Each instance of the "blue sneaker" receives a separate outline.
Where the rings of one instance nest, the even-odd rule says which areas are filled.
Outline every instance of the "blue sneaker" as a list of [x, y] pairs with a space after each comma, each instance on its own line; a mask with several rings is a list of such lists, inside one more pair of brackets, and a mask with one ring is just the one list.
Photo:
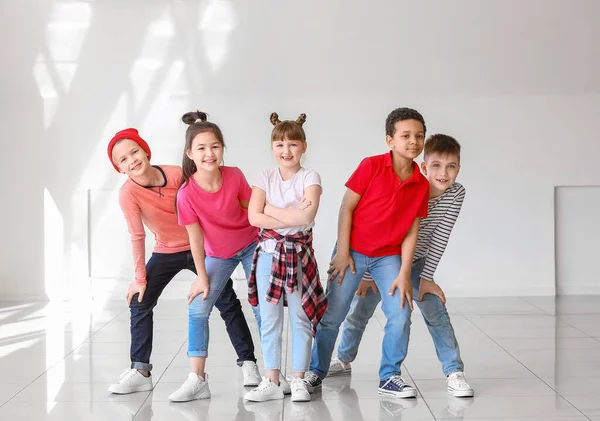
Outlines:
[[378, 392], [379, 394], [384, 395], [392, 396], [400, 398], [411, 398], [417, 396], [417, 390], [413, 387], [405, 382], [400, 375], [395, 375], [388, 379], [380, 381]]

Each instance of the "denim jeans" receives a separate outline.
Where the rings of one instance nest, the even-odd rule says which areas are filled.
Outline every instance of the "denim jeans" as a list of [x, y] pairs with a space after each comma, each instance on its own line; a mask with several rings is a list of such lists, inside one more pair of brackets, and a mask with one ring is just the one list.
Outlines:
[[[273, 260], [273, 254], [260, 251], [256, 269], [256, 276], [260, 310], [261, 314], [261, 337], [262, 351], [264, 358], [265, 370], [281, 369], [282, 343], [282, 337], [284, 322], [284, 300], [282, 296], [277, 305], [267, 302], [265, 297], [270, 284], [271, 268]], [[293, 372], [307, 372], [309, 364], [312, 340], [312, 325], [302, 306], [302, 272], [300, 267], [298, 271], [298, 290], [292, 294], [287, 294], [288, 311], [292, 337], [292, 366]]]
[[[446, 376], [457, 371], [464, 371], [464, 366], [460, 356], [460, 351], [446, 307], [438, 296], [431, 294], [425, 294], [422, 301], [417, 301], [420, 284], [420, 276], [425, 262], [424, 258], [413, 262], [411, 277], [415, 302], [421, 311], [427, 327], [433, 340], [438, 358], [442, 365], [443, 372]], [[369, 289], [366, 297], [354, 297], [350, 311], [345, 321], [341, 338], [338, 348], [338, 358], [345, 362], [354, 361], [358, 352], [358, 347], [365, 329], [369, 320], [372, 316], [381, 298], [380, 293]]]
[[[187, 269], [195, 273], [196, 271], [190, 250], [171, 254], [153, 253], [146, 266], [147, 286], [142, 302], [138, 303], [138, 293], [133, 298], [130, 305], [131, 321], [131, 344], [130, 355], [132, 363], [131, 368], [151, 371], [150, 357], [152, 352], [153, 334], [153, 310], [164, 288], [181, 270]], [[234, 290], [232, 280], [228, 279], [215, 305], [219, 310], [225, 323], [228, 334], [238, 356], [237, 364], [241, 365], [244, 361], [256, 361], [252, 337], [242, 310], [240, 302]]]
[[[228, 259], [224, 259], [206, 256], [205, 263], [207, 274], [209, 279], [210, 287], [209, 293], [206, 299], [202, 301], [202, 294], [198, 295], [189, 306], [188, 313], [188, 357], [207, 357], [208, 353], [209, 333], [209, 317], [212, 310], [238, 264], [242, 263], [247, 278], [249, 277], [256, 243], [252, 243], [233, 257]], [[258, 324], [260, 329], [260, 312], [259, 308], [253, 308]]]
[[[381, 257], [370, 257], [351, 250], [350, 255], [354, 261], [356, 273], [352, 274], [349, 268], [346, 270], [342, 285], [337, 285], [337, 279], [329, 283], [327, 289], [328, 307], [317, 328], [317, 332], [312, 350], [310, 370], [320, 377], [325, 377], [328, 371], [339, 328], [348, 313], [359, 283], [368, 268], [379, 289], [387, 292], [399, 274], [401, 266], [401, 257], [397, 255]], [[401, 373], [401, 365], [407, 354], [411, 320], [411, 310], [407, 303], [402, 309], [400, 303], [400, 294], [398, 290], [391, 296], [385, 293], [382, 297], [382, 307], [387, 320], [384, 330], [384, 336], [382, 346], [382, 355], [379, 374], [381, 380], [387, 380], [393, 375]]]

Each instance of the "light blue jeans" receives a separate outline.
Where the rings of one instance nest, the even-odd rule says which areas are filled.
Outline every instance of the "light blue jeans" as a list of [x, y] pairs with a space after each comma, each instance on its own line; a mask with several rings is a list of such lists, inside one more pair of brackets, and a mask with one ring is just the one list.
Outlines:
[[[369, 257], [352, 250], [350, 254], [354, 261], [356, 273], [352, 274], [349, 268], [346, 270], [342, 285], [337, 285], [337, 279], [329, 283], [327, 289], [328, 307], [317, 328], [317, 332], [312, 351], [310, 370], [321, 378], [327, 375], [339, 329], [347, 315], [359, 284], [366, 270], [370, 271], [380, 291], [389, 291], [393, 282], [399, 274], [401, 266], [401, 257], [397, 255], [381, 257]], [[411, 310], [407, 303], [402, 309], [400, 303], [400, 294], [397, 289], [392, 297], [387, 293], [382, 296], [382, 308], [387, 320], [384, 330], [384, 336], [382, 346], [382, 355], [379, 374], [381, 380], [387, 380], [392, 376], [401, 373], [401, 365], [406, 356], [408, 347], [411, 319]]]
[[[411, 279], [413, 287], [413, 294], [415, 301], [421, 312], [433, 340], [438, 358], [442, 365], [443, 372], [447, 376], [458, 371], [464, 371], [464, 366], [460, 356], [460, 351], [446, 307], [438, 296], [431, 294], [425, 294], [422, 301], [417, 301], [420, 284], [420, 275], [426, 260], [420, 259], [413, 263], [411, 274]], [[381, 299], [381, 295], [369, 289], [366, 297], [355, 296], [352, 302], [350, 311], [344, 323], [342, 335], [338, 350], [338, 358], [345, 362], [355, 361], [361, 339], [367, 325]]]
[[[188, 313], [188, 357], [206, 357], [207, 355], [209, 340], [209, 316], [215, 304], [223, 289], [239, 263], [242, 263], [247, 278], [249, 277], [251, 269], [254, 251], [256, 247], [256, 243], [252, 243], [233, 257], [228, 259], [224, 259], [206, 256], [205, 260], [205, 264], [210, 286], [209, 294], [205, 300], [202, 300], [202, 294], [198, 295], [189, 306]], [[261, 324], [259, 308], [253, 307], [253, 311], [258, 323], [259, 331]]]
[[[266, 301], [266, 294], [270, 284], [271, 267], [273, 260], [273, 254], [260, 251], [256, 269], [256, 275], [261, 322], [261, 341], [265, 370], [281, 370], [282, 344], [282, 337], [284, 322], [284, 301], [282, 296], [277, 305]], [[298, 290], [292, 294], [287, 294], [288, 311], [292, 338], [292, 366], [293, 372], [304, 372], [308, 371], [312, 341], [312, 325], [302, 306], [302, 276], [301, 267], [298, 267]]]

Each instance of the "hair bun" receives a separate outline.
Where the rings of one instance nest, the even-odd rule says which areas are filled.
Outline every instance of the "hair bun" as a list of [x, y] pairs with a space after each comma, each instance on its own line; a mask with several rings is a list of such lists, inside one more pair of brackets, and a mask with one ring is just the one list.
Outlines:
[[270, 114], [270, 121], [273, 125], [274, 126], [278, 125], [278, 124], [282, 122], [279, 119], [278, 113], [274, 112]]
[[304, 113], [302, 113], [296, 120], [295, 122], [299, 125], [301, 126], [305, 123], [306, 119], [306, 114]]
[[199, 111], [198, 110], [194, 112], [189, 112], [183, 115], [181, 119], [183, 123], [187, 124], [188, 125], [192, 125], [196, 123], [200, 120], [200, 122], [205, 122], [208, 120], [208, 116], [205, 112]]

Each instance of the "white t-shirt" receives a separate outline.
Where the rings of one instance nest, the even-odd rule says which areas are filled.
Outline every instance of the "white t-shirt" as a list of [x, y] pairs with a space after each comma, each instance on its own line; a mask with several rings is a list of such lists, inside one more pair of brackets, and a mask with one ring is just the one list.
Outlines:
[[[321, 186], [321, 180], [320, 176], [316, 171], [307, 169], [301, 167], [292, 179], [284, 181], [281, 176], [278, 168], [263, 170], [260, 174], [257, 182], [253, 185], [263, 190], [266, 194], [266, 201], [274, 206], [281, 208], [298, 208], [304, 197], [304, 192], [309, 186], [316, 185]], [[282, 235], [293, 234], [307, 230], [314, 226], [314, 220], [310, 224], [303, 226], [285, 228], [275, 230]], [[276, 240], [265, 240], [258, 245], [267, 253], [271, 253], [275, 252]]]

